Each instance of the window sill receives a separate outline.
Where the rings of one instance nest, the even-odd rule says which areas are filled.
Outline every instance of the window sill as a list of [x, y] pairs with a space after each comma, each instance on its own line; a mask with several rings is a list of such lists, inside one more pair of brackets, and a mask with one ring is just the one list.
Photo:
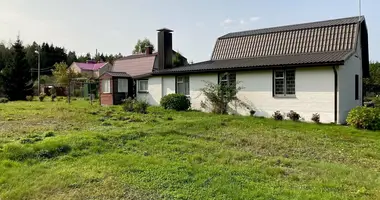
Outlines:
[[150, 93], [147, 91], [138, 91], [138, 93]]
[[274, 98], [285, 99], [283, 98], [287, 99], [285, 98], [289, 99], [293, 99], [297, 98], [296, 95], [290, 95], [282, 96], [276, 95], [272, 97]]

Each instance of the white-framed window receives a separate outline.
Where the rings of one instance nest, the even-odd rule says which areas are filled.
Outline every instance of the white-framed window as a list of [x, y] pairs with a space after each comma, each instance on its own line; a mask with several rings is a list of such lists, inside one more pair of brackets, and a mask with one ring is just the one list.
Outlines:
[[274, 90], [274, 96], [295, 96], [295, 70], [293, 69], [289, 69], [285, 70], [275, 70], [274, 73], [274, 87], [273, 92]]
[[143, 93], [149, 92], [148, 91], [148, 80], [138, 80], [138, 92]]
[[110, 79], [103, 79], [102, 82], [102, 93], [111, 93], [111, 92], [110, 81], [111, 83]]
[[189, 94], [189, 76], [178, 76], [176, 79], [176, 93], [186, 95], [188, 96]]
[[119, 77], [118, 82], [118, 92], [123, 93], [127, 93], [128, 91], [128, 79], [120, 79]]

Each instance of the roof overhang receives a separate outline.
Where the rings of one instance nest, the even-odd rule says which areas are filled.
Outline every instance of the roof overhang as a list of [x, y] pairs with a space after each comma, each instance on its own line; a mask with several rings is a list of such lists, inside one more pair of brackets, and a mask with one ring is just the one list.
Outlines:
[[109, 72], [104, 72], [99, 78], [99, 79], [106, 75], [113, 77], [119, 77], [126, 78], [130, 78], [131, 76], [125, 72], [111, 72], [107, 71]]
[[345, 61], [343, 60], [341, 61], [332, 62], [320, 63], [296, 64], [284, 65], [262, 66], [242, 67], [228, 68], [210, 69], [206, 69], [179, 71], [162, 71], [154, 72], [151, 76], [170, 75], [187, 74], [208, 73], [215, 73], [233, 71], [241, 71], [270, 70], [278, 69], [297, 68], [313, 68], [318, 67], [337, 66], [344, 65]]

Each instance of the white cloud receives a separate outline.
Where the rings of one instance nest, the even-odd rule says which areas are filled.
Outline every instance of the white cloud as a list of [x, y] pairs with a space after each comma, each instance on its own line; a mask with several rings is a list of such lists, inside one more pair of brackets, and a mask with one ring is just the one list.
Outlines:
[[223, 26], [227, 26], [232, 24], [236, 21], [229, 18], [225, 19], [221, 24]]
[[261, 18], [259, 17], [251, 17], [250, 20], [252, 22], [257, 21]]
[[248, 19], [244, 19], [236, 20], [229, 18], [226, 19], [220, 23], [222, 27], [228, 28], [234, 26], [240, 26], [255, 22], [261, 19], [260, 17], [251, 17]]

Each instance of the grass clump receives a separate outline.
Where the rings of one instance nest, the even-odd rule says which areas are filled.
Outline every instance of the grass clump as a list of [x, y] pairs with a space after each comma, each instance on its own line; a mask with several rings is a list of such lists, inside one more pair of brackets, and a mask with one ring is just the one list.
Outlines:
[[9, 98], [1, 97], [0, 99], [0, 103], [8, 103], [9, 100], [7, 99]]
[[33, 101], [33, 96], [26, 96], [26, 100], [29, 101]]
[[149, 105], [146, 101], [140, 100], [129, 98], [125, 100], [124, 99], [123, 108], [124, 110], [128, 112], [133, 112], [145, 114], [147, 113], [147, 109]]

